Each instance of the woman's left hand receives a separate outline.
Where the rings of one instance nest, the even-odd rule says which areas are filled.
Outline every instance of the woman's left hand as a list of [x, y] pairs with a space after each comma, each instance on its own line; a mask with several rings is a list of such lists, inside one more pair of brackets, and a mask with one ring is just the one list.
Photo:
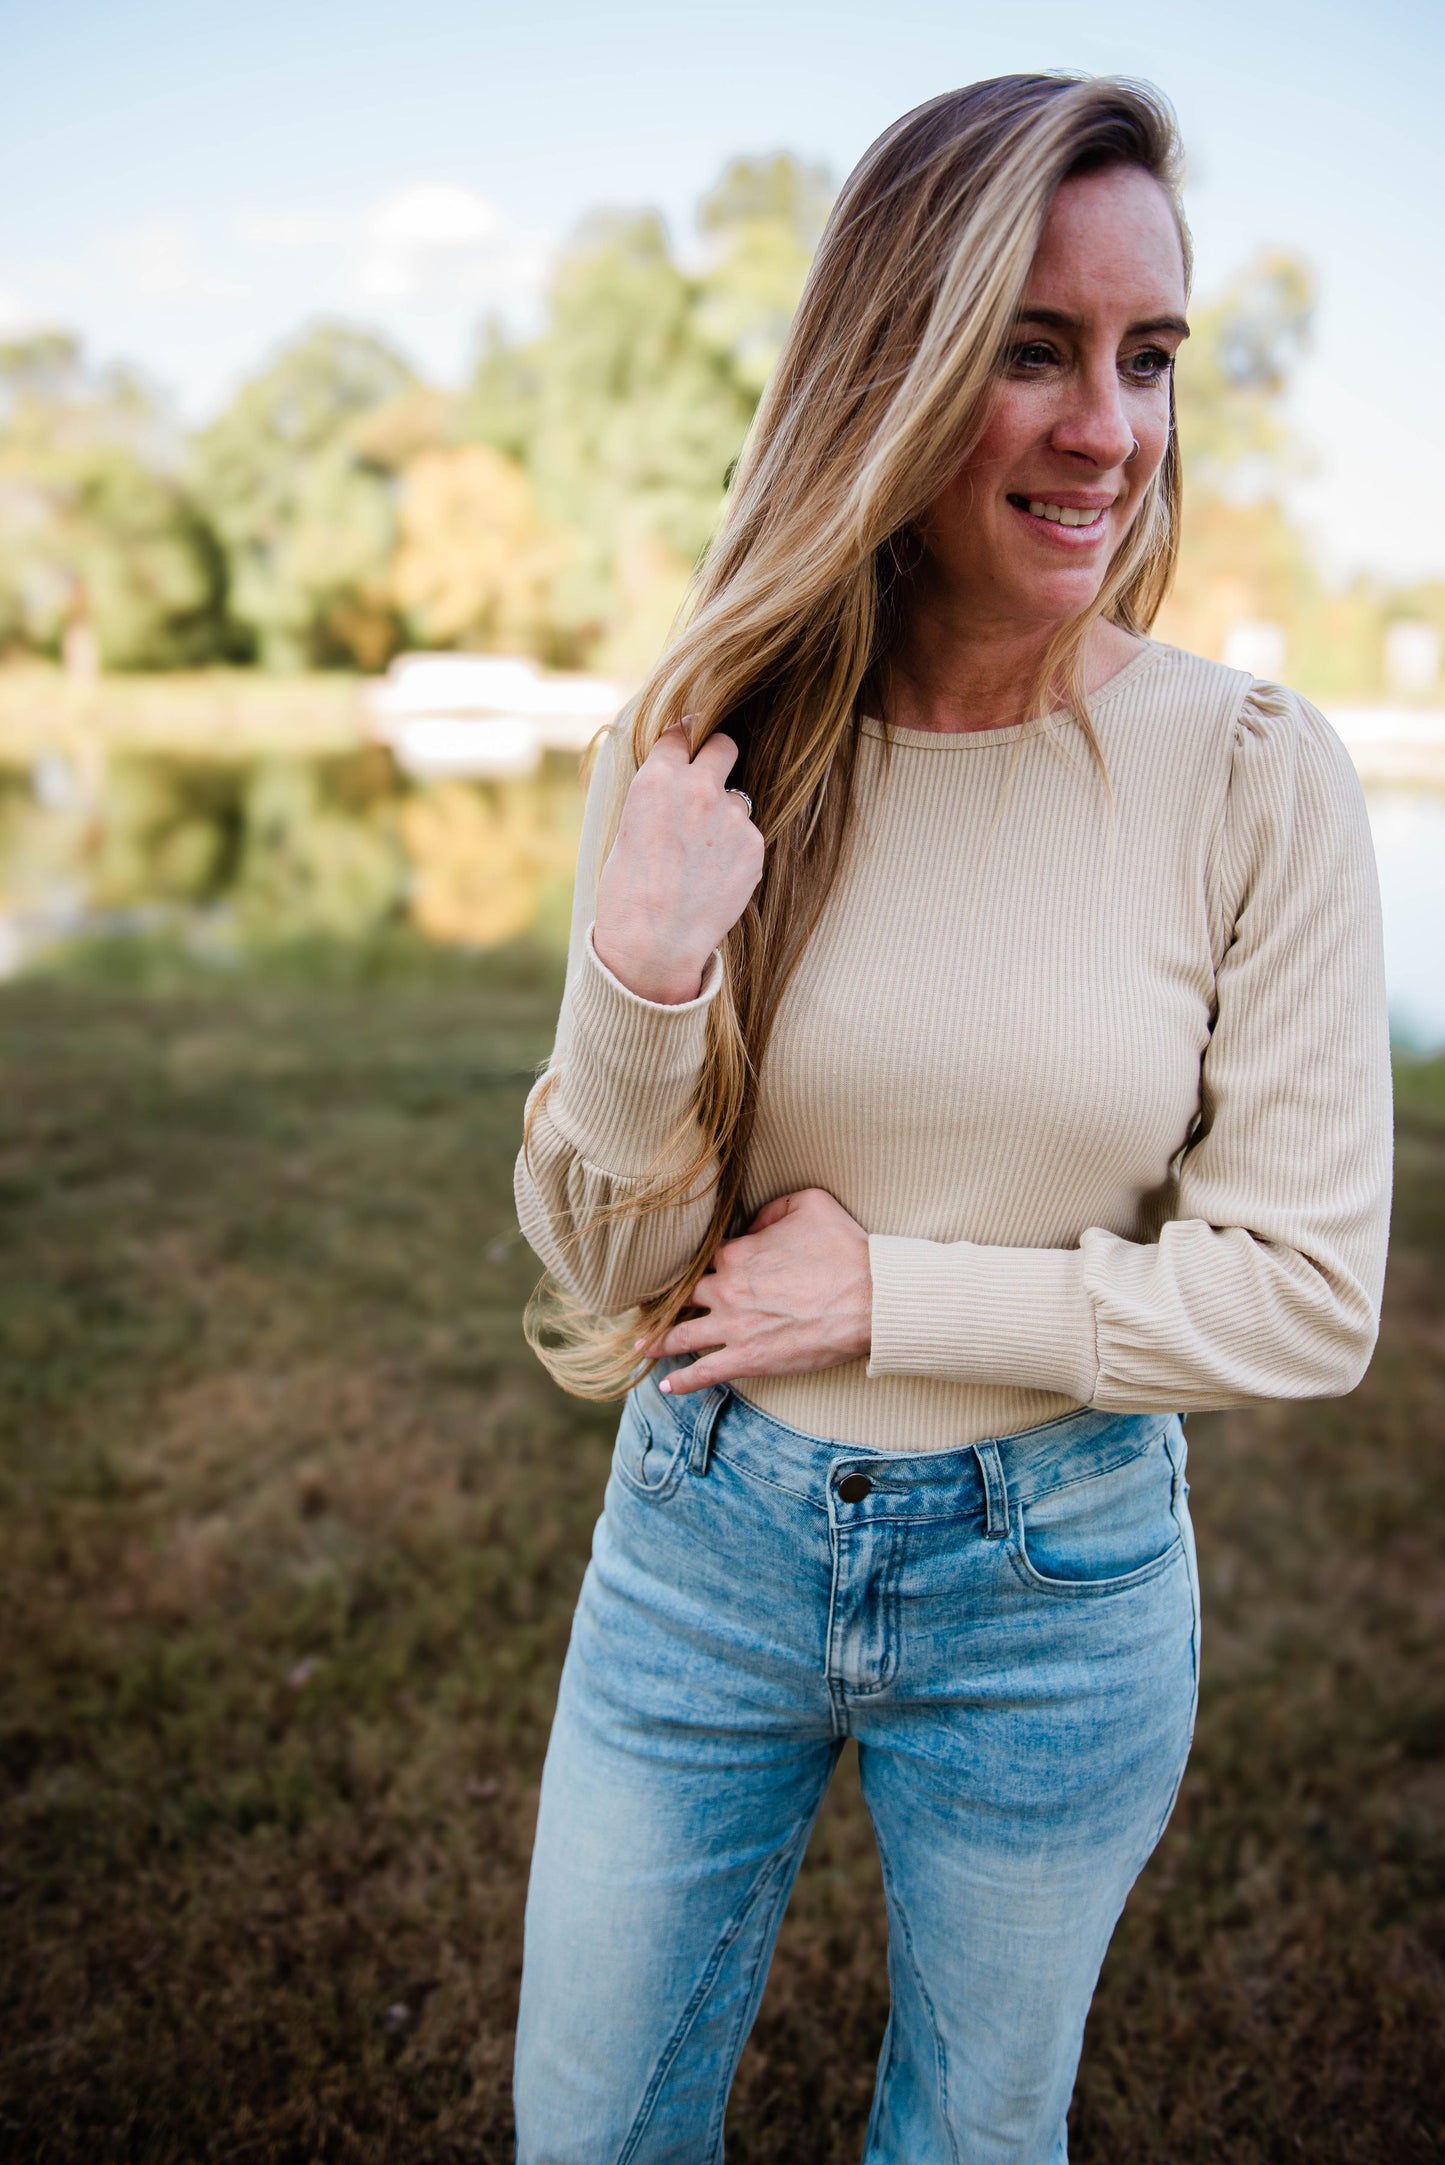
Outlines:
[[744, 1234], [720, 1245], [714, 1267], [701, 1277], [688, 1302], [709, 1313], [677, 1324], [656, 1341], [637, 1340], [634, 1347], [654, 1358], [711, 1349], [691, 1365], [671, 1371], [658, 1388], [677, 1395], [742, 1376], [806, 1373], [865, 1357], [871, 1346], [872, 1285], [867, 1234], [829, 1192], [810, 1187], [772, 1200], [759, 1211]]

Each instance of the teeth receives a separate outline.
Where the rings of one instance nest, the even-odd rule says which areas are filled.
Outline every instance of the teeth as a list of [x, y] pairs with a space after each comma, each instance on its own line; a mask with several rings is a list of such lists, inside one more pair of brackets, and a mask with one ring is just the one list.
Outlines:
[[1092, 526], [1102, 515], [1102, 506], [1089, 510], [1078, 510], [1032, 499], [1028, 506], [1031, 516], [1072, 527]]

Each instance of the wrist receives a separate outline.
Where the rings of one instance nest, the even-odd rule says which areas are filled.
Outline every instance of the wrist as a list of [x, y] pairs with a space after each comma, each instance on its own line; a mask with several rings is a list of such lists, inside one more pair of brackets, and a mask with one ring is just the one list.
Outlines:
[[870, 1256], [867, 1239], [864, 1234], [859, 1270], [853, 1282], [850, 1308], [852, 1327], [850, 1357], [866, 1359], [871, 1356], [872, 1341], [873, 1287]]
[[628, 991], [654, 1004], [681, 1005], [696, 999], [701, 991], [706, 964], [638, 952], [623, 941], [614, 941], [603, 929], [594, 924], [591, 943], [598, 960]]
[[835, 1361], [866, 1359], [871, 1354], [873, 1290], [867, 1235], [857, 1226], [850, 1223], [846, 1248], [839, 1259], [826, 1300], [826, 1323], [832, 1337]]

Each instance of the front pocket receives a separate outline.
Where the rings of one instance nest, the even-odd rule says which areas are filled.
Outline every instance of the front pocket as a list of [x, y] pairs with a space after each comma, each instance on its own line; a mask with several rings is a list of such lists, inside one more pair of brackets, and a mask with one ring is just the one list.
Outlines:
[[679, 1480], [684, 1462], [684, 1437], [679, 1427], [664, 1410], [648, 1411], [633, 1391], [624, 1402], [613, 1454], [613, 1467], [622, 1483], [637, 1493], [655, 1501], [670, 1493]]
[[1161, 1432], [1156, 1432], [1144, 1450], [1109, 1472], [1071, 1482], [1015, 1508], [1010, 1557], [1017, 1574], [1033, 1589], [1069, 1597], [1115, 1594], [1146, 1582], [1182, 1556], [1182, 1529], [1174, 1507], [1174, 1469]]

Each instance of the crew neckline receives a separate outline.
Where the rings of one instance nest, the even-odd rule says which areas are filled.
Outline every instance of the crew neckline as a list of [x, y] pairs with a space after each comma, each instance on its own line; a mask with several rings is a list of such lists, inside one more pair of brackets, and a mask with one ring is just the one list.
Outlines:
[[[958, 750], [998, 746], [1038, 734], [1055, 720], [1072, 718], [1067, 708], [1059, 707], [1023, 723], [994, 729], [945, 732], [901, 727], [887, 730], [880, 719], [871, 715], [860, 716], [860, 728], [864, 735], [905, 747], [934, 750]], [[1164, 643], [1145, 638], [1142, 649], [1089, 695], [1091, 711], [1113, 699], [1148, 664], [1152, 664], [1170, 650]]]

